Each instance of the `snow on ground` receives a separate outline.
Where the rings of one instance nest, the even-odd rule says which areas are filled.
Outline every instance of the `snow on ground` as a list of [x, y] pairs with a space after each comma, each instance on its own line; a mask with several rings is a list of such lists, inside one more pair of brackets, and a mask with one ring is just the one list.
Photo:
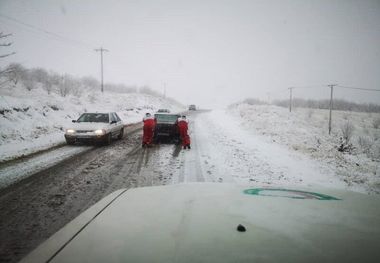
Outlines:
[[[193, 128], [196, 132], [192, 134], [197, 144], [196, 150], [200, 156], [202, 173], [213, 177], [213, 181], [220, 182], [235, 182], [244, 184], [251, 183], [259, 185], [284, 186], [290, 186], [301, 185], [309, 187], [315, 187], [319, 186], [337, 188], [346, 188], [346, 183], [340, 180], [334, 174], [329, 168], [319, 163], [300, 153], [294, 152], [283, 146], [269, 142], [242, 127], [239, 120], [229, 115], [224, 111], [215, 110], [210, 112], [198, 115], [195, 119]], [[365, 191], [358, 188], [358, 190]]]
[[[249, 183], [261, 185], [287, 185], [320, 186], [336, 188], [348, 188], [356, 191], [372, 193], [380, 193], [380, 130], [373, 125], [379, 114], [374, 114], [347, 112], [333, 112], [333, 134], [328, 136], [328, 111], [322, 110], [296, 109], [290, 114], [287, 109], [268, 105], [257, 106], [245, 104], [237, 104], [224, 111], [194, 112], [189, 116], [192, 150], [169, 153], [176, 161], [172, 168], [179, 169], [178, 177], [173, 177], [173, 183], [204, 181]], [[64, 130], [71, 125], [71, 120], [79, 118], [80, 113], [94, 111], [116, 111], [126, 124], [140, 121], [146, 112], [153, 112], [160, 108], [167, 108], [173, 111], [183, 111], [183, 107], [163, 98], [140, 94], [132, 94], [85, 92], [79, 97], [72, 96], [62, 97], [56, 94], [47, 94], [42, 88], [29, 91], [15, 87], [0, 90], [0, 162], [42, 150], [64, 142]], [[339, 152], [337, 148], [340, 144], [341, 131], [340, 127], [349, 121], [355, 128], [352, 142], [355, 148], [350, 152]]]
[[[228, 142], [227, 138], [232, 138], [222, 132], [212, 138], [216, 145], [220, 144], [231, 145], [230, 154], [232, 158], [225, 163], [231, 163], [231, 170], [236, 174], [245, 169], [245, 174], [263, 173], [279, 180], [281, 176], [302, 175], [298, 178], [304, 182], [317, 183], [326, 182], [330, 180], [343, 182], [352, 189], [372, 193], [380, 193], [380, 129], [374, 127], [373, 122], [380, 115], [372, 113], [338, 112], [333, 113], [333, 133], [328, 136], [328, 111], [323, 110], [297, 109], [290, 114], [286, 108], [266, 105], [257, 106], [245, 104], [239, 104], [233, 106], [224, 113], [214, 113], [213, 118], [217, 119], [220, 124], [219, 130], [230, 130], [234, 137]], [[355, 127], [352, 142], [355, 148], [350, 152], [339, 152], [337, 149], [340, 144], [341, 128], [348, 121]], [[360, 138], [367, 138], [371, 141], [370, 149], [363, 149], [364, 145], [359, 143]], [[309, 158], [306, 162], [298, 162], [295, 167], [289, 167], [293, 160], [289, 156], [299, 159]], [[233, 160], [246, 159], [250, 166], [239, 168], [239, 163]], [[240, 127], [244, 132], [233, 131], [232, 127]], [[328, 175], [330, 179], [318, 178], [320, 174]], [[258, 151], [266, 158], [256, 159]], [[276, 170], [273, 161], [278, 166], [286, 169]], [[252, 149], [248, 152], [244, 150], [247, 146]], [[215, 121], [209, 121], [202, 125], [207, 125]], [[228, 165], [224, 165], [222, 169], [228, 169]], [[294, 181], [297, 177], [287, 179]], [[314, 163], [321, 164], [314, 167]], [[306, 171], [311, 174], [306, 176]]]
[[128, 93], [96, 92], [83, 92], [79, 98], [72, 95], [63, 97], [55, 93], [48, 95], [46, 91], [39, 88], [27, 91], [24, 87], [16, 87], [0, 88], [0, 162], [12, 159], [58, 145], [64, 143], [64, 130], [71, 125], [71, 120], [76, 119], [84, 112], [99, 111], [99, 112], [110, 111], [116, 111], [125, 124], [134, 123], [140, 121], [146, 112], [154, 112], [160, 108], [167, 108], [173, 111], [178, 111], [183, 110], [183, 106], [174, 103], [166, 99], [145, 94]]

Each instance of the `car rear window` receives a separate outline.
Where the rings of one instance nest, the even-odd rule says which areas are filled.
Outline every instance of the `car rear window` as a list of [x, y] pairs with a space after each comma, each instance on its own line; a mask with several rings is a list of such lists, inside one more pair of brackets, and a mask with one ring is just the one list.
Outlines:
[[155, 119], [156, 117], [157, 122], [174, 123], [178, 120], [179, 115], [167, 114], [155, 114]]

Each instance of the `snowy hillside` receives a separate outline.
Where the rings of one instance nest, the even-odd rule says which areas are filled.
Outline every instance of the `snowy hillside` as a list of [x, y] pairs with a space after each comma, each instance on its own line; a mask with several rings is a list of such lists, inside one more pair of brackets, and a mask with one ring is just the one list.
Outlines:
[[[350, 185], [366, 185], [369, 191], [380, 193], [380, 128], [377, 124], [380, 114], [370, 113], [346, 112], [333, 111], [333, 117], [332, 134], [328, 135], [328, 111], [322, 110], [299, 108], [293, 110], [291, 114], [287, 108], [268, 105], [250, 105], [242, 103], [231, 106], [229, 110], [231, 114], [239, 119], [242, 126], [258, 135], [261, 135], [263, 139], [269, 142], [285, 145], [294, 151], [300, 152], [324, 163], [334, 170], [336, 175]], [[352, 133], [349, 139], [349, 143], [343, 143], [346, 147], [343, 151], [339, 151], [347, 126], [351, 129]]]
[[167, 108], [173, 111], [178, 111], [183, 110], [183, 106], [177, 103], [172, 100], [150, 95], [137, 93], [124, 93], [104, 92], [104, 94], [96, 91], [86, 90], [81, 93], [80, 96], [70, 94], [64, 97], [55, 93], [48, 94], [45, 90], [40, 87], [27, 91], [21, 83], [17, 85], [9, 85], [0, 89], [0, 162], [24, 155], [32, 153], [64, 142], [64, 130], [71, 122], [71, 120], [76, 119], [84, 112], [99, 111], [116, 111], [125, 124], [140, 122], [145, 112], [154, 112], [159, 108]]

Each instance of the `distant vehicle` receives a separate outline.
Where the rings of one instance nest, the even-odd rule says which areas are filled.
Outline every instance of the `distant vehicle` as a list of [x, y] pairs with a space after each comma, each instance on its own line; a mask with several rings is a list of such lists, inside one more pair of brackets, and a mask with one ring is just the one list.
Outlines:
[[77, 142], [90, 142], [110, 144], [113, 138], [122, 139], [124, 132], [124, 126], [121, 120], [118, 115], [114, 112], [108, 112], [106, 113], [83, 113], [77, 120], [73, 120], [73, 126], [65, 130], [65, 137], [67, 144], [73, 145]]
[[195, 111], [196, 110], [196, 106], [194, 105], [190, 105], [189, 108], [189, 110], [191, 110]]
[[157, 113], [170, 113], [170, 110], [168, 109], [159, 109], [158, 108]]
[[154, 133], [154, 137], [153, 139], [155, 143], [159, 143], [161, 141], [166, 141], [173, 142], [177, 144], [180, 142], [179, 130], [177, 125], [178, 119], [181, 116], [177, 114], [157, 113], [155, 114], [156, 124]]
[[64, 227], [24, 258], [20, 263], [47, 262], [193, 262], [369, 262], [377, 262], [379, 258], [380, 223], [379, 197], [340, 190], [325, 189], [321, 192], [314, 189], [259, 188], [223, 183], [198, 183], [124, 189], [118, 190], [101, 200]]

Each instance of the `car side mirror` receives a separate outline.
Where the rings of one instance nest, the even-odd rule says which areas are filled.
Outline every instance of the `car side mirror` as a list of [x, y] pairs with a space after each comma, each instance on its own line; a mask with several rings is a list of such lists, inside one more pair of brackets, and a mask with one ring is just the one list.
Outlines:
[[117, 121], [111, 121], [111, 124], [113, 124], [117, 123]]
[[75, 121], [77, 120], [72, 120], [73, 123], [77, 122]]

